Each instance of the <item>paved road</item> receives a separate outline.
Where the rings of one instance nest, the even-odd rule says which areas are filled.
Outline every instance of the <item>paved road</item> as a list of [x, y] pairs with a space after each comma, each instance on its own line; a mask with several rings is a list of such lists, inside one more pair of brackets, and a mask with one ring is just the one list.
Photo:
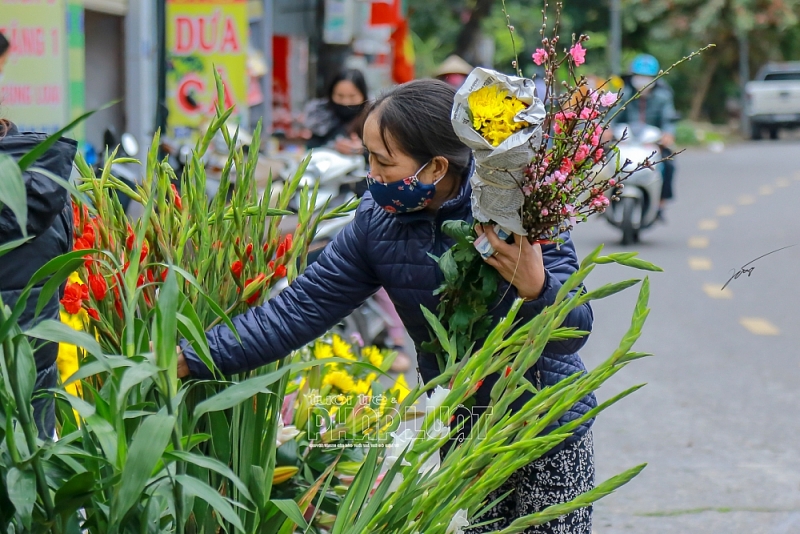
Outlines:
[[[759, 255], [800, 241], [800, 140], [730, 145], [724, 152], [692, 151], [679, 156], [676, 187], [677, 200], [668, 213], [668, 223], [645, 233], [638, 248], [642, 257], [663, 267], [665, 272], [652, 275], [651, 314], [637, 349], [654, 353], [655, 357], [631, 364], [600, 392], [601, 399], [639, 382], [648, 385], [601, 416], [595, 426], [596, 462], [600, 480], [644, 461], [650, 464], [638, 478], [596, 506], [595, 534], [642, 533], [653, 534], [682, 533], [800, 533], [800, 341], [799, 306], [800, 245], [759, 260], [750, 276], [733, 281], [725, 293], [718, 290], [735, 270]], [[596, 365], [609, 355], [628, 326], [636, 293], [624, 294], [596, 304], [594, 331], [582, 355], [588, 366]], [[617, 251], [618, 233], [603, 220], [582, 224], [573, 235], [581, 256], [605, 242], [607, 251]], [[637, 272], [615, 266], [599, 266], [587, 283], [591, 286], [635, 276]]]

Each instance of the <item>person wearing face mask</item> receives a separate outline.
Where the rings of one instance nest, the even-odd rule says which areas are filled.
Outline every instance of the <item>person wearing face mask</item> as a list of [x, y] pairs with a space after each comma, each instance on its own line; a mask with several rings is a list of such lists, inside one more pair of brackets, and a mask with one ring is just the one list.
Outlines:
[[[662, 137], [659, 143], [663, 157], [667, 157], [673, 153], [674, 149], [677, 114], [675, 110], [673, 90], [662, 78], [653, 83], [660, 70], [659, 62], [653, 55], [639, 54], [633, 60], [630, 67], [630, 75], [624, 78], [623, 102], [639, 91], [643, 92], [639, 99], [627, 105], [616, 117], [614, 122], [630, 124], [635, 123], [643, 123], [657, 127], [662, 131]], [[673, 184], [675, 165], [672, 160], [664, 161], [662, 170], [663, 180], [658, 216], [664, 222], [664, 211], [667, 202], [673, 198]]]
[[[369, 106], [362, 135], [369, 157], [369, 192], [364, 195], [353, 221], [327, 246], [316, 262], [275, 298], [232, 319], [242, 342], [223, 324], [206, 333], [212, 359], [223, 375], [248, 371], [282, 358], [327, 332], [380, 288], [386, 289], [418, 351], [418, 374], [425, 383], [440, 375], [436, 357], [421, 348], [432, 337], [421, 307], [435, 312], [440, 298], [433, 293], [445, 279], [435, 259], [455, 244], [441, 229], [445, 221], [460, 220], [472, 223], [470, 176], [476, 171], [471, 151], [455, 134], [450, 119], [456, 89], [442, 81], [417, 80], [398, 86]], [[482, 520], [497, 519], [496, 523], [469, 530], [478, 533], [504, 529], [516, 518], [571, 499], [593, 488], [594, 476], [591, 419], [550, 454], [516, 472], [489, 502], [510, 491]], [[486, 260], [504, 279], [490, 313], [494, 324], [506, 316], [515, 299], [524, 299], [518, 317], [520, 324], [529, 321], [553, 303], [562, 285], [580, 266], [569, 232], [562, 233], [563, 244], [533, 244], [518, 235], [511, 245], [500, 239], [489, 226], [484, 231], [497, 253]], [[537, 363], [525, 375], [531, 383], [549, 386], [586, 369], [577, 353], [586, 342], [586, 337], [549, 342]], [[560, 532], [591, 534], [591, 508], [583, 508], [542, 526], [525, 530], [529, 534]], [[214, 375], [185, 340], [180, 346], [178, 373], [181, 377], [210, 378]], [[562, 326], [590, 332], [594, 316], [588, 302], [569, 312]], [[596, 405], [595, 395], [588, 395], [571, 408], [550, 430], [584, 415]], [[488, 406], [490, 392], [499, 375], [488, 376], [476, 394], [476, 406]], [[532, 398], [527, 390], [512, 406], [513, 411]]]
[[304, 112], [305, 126], [311, 131], [312, 137], [307, 143], [309, 149], [327, 146], [347, 155], [363, 155], [363, 146], [359, 136], [361, 127], [359, 118], [367, 102], [368, 90], [364, 76], [360, 71], [352, 69], [342, 71], [334, 77], [329, 86], [327, 97], [309, 102]]
[[0, 32], [0, 86], [3, 82], [3, 72], [6, 62], [7, 64], [9, 54], [10, 44], [6, 37]]

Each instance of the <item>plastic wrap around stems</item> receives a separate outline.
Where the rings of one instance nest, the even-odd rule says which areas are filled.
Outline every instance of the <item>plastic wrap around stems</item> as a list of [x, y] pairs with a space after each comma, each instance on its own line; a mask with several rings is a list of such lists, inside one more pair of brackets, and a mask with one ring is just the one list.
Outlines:
[[[536, 96], [534, 81], [530, 79], [505, 75], [489, 69], [475, 68], [456, 94], [451, 119], [455, 132], [463, 142], [473, 150], [476, 162], [476, 173], [471, 177], [472, 195], [472, 207], [474, 219], [479, 222], [493, 221], [510, 232], [527, 236], [527, 231], [523, 228], [521, 211], [525, 196], [522, 190], [525, 169], [531, 162], [536, 150], [540, 145], [542, 136], [541, 125], [545, 117], [544, 103]], [[513, 118], [517, 122], [527, 122], [529, 126], [514, 133], [495, 148], [473, 126], [472, 115], [469, 110], [468, 97], [473, 92], [486, 86], [496, 86], [527, 105]]]

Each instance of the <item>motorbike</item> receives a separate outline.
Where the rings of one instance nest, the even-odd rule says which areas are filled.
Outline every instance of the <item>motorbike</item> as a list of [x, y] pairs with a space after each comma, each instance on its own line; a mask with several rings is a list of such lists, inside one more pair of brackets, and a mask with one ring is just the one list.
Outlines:
[[[639, 169], [625, 179], [623, 188], [615, 190], [620, 200], [611, 204], [604, 214], [609, 223], [622, 231], [621, 245], [626, 246], [639, 242], [641, 231], [651, 227], [657, 219], [663, 179], [661, 165], [657, 165]], [[632, 169], [649, 158], [657, 157], [661, 150], [658, 143], [662, 136], [661, 129], [645, 124], [617, 124], [613, 130], [614, 138], [619, 140], [618, 151], [619, 165], [621, 169]]]

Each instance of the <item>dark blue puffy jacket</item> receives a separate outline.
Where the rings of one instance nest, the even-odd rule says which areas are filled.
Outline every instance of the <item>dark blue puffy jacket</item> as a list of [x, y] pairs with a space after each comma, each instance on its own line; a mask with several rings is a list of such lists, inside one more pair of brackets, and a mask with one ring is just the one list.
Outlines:
[[[322, 335], [358, 307], [382, 286], [386, 289], [417, 349], [420, 374], [426, 382], [439, 374], [435, 355], [421, 352], [420, 346], [431, 338], [420, 304], [435, 312], [439, 298], [432, 293], [443, 282], [443, 274], [429, 254], [440, 256], [454, 244], [440, 229], [445, 220], [472, 220], [469, 180], [464, 179], [458, 196], [448, 201], [435, 213], [425, 211], [396, 215], [389, 214], [374, 202], [369, 193], [364, 196], [353, 221], [340, 233], [315, 262], [283, 292], [262, 306], [251, 309], [232, 320], [241, 338], [241, 345], [225, 325], [216, 326], [207, 335], [213, 360], [224, 375], [250, 370], [277, 360]], [[527, 322], [553, 302], [562, 284], [580, 266], [569, 234], [563, 234], [566, 241], [559, 249], [554, 245], [542, 245], [547, 280], [539, 299], [523, 304], [519, 318]], [[585, 344], [586, 338], [549, 343], [536, 365], [544, 385], [552, 385], [566, 377], [585, 370], [577, 351]], [[590, 332], [594, 318], [589, 303], [573, 310], [562, 324]], [[205, 378], [212, 375], [192, 349], [182, 344], [191, 376]], [[590, 394], [563, 416], [559, 424], [578, 418], [596, 405], [595, 397]], [[492, 312], [496, 322], [503, 318], [518, 295], [512, 286], [503, 300]], [[476, 398], [478, 407], [488, 395], [492, 380], [487, 380]], [[583, 436], [591, 425], [589, 420], [570, 438], [569, 443]], [[536, 384], [535, 369], [528, 372], [530, 382]], [[521, 405], [528, 397], [522, 396], [515, 405]]]

